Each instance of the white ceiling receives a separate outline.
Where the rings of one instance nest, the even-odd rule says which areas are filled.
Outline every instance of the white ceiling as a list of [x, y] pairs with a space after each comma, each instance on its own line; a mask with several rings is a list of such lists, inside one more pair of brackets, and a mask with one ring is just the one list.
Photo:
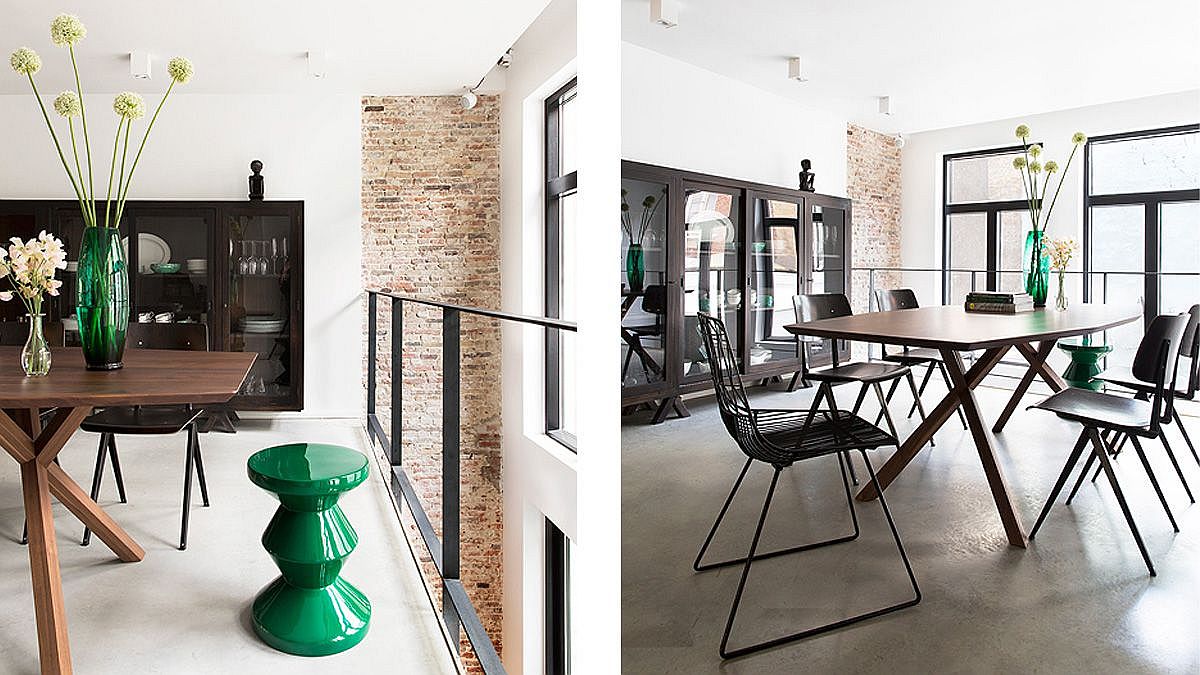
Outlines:
[[[7, 56], [16, 48], [27, 45], [40, 53], [44, 65], [36, 80], [43, 93], [71, 87], [68, 53], [50, 42], [48, 26], [53, 16], [61, 12], [77, 14], [88, 28], [88, 37], [76, 48], [85, 91], [108, 92], [127, 90], [155, 92], [166, 86], [165, 63], [174, 55], [188, 56], [195, 64], [196, 74], [186, 90], [197, 93], [261, 93], [335, 91], [362, 94], [447, 94], [476, 83], [546, 6], [549, 0], [338, 0], [204, 0], [188, 2], [173, 0], [57, 0], [52, 3], [0, 0], [0, 49], [4, 57], [0, 93], [28, 93], [28, 83], [7, 68]], [[134, 50], [147, 50], [155, 58], [151, 82], [130, 77], [128, 53]], [[308, 76], [306, 52], [321, 50], [328, 52], [327, 76], [320, 80]]]
[[[1200, 4], [1193, 0], [1045, 0], [1041, 2], [981, 0], [680, 0], [679, 25], [670, 30], [649, 22], [649, 0], [622, 0], [624, 40], [819, 108], [838, 113], [857, 123], [886, 132], [914, 132], [1200, 88]], [[801, 56], [809, 82], [787, 80], [787, 57]], [[878, 96], [892, 97], [892, 116], [878, 114]]]

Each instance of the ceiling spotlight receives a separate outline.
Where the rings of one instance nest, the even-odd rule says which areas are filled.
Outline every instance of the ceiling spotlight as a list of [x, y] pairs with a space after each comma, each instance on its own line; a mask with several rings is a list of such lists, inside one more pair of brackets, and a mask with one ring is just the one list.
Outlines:
[[905, 137], [901, 134], [896, 134], [894, 137], [894, 141], [897, 148], [904, 148], [906, 141]]
[[792, 57], [788, 59], [788, 77], [797, 81], [802, 82], [808, 81], [808, 77], [803, 72], [801, 58], [799, 57]]
[[504, 68], [509, 68], [512, 62], [511, 47], [505, 53], [501, 55], [497, 62], [497, 66]]
[[130, 62], [130, 75], [135, 78], [140, 79], [151, 79], [151, 58], [148, 52], [141, 50], [135, 50], [129, 54]]
[[460, 105], [465, 111], [473, 108], [478, 104], [478, 97], [474, 92], [468, 89], [459, 97]]
[[659, 24], [667, 28], [675, 27], [678, 23], [678, 4], [677, 0], [650, 0], [650, 17], [652, 22]]
[[307, 51], [308, 72], [311, 77], [318, 78], [322, 78], [326, 75], [327, 57], [327, 53], [322, 49], [317, 51]]
[[878, 113], [885, 115], [892, 116], [892, 105], [890, 96], [882, 96], [878, 98]]

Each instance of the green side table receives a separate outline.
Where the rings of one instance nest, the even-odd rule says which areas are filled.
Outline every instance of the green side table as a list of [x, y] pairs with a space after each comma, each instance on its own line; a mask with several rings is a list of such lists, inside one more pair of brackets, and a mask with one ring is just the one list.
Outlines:
[[1081, 340], [1077, 339], [1060, 340], [1057, 346], [1071, 356], [1071, 363], [1063, 373], [1063, 379], [1073, 387], [1099, 391], [1104, 383], [1092, 380], [1103, 370], [1098, 364], [1099, 359], [1113, 350], [1113, 346], [1102, 343], [1093, 343], [1087, 336]]
[[357, 535], [337, 503], [340, 496], [362, 483], [368, 476], [367, 456], [349, 448], [332, 445], [299, 443], [268, 448], [255, 453], [247, 462], [249, 480], [277, 496], [281, 504], [262, 536], [262, 543], [283, 573], [260, 592], [252, 605], [253, 625], [260, 638], [279, 651], [305, 656], [321, 656], [342, 652], [358, 644], [367, 633], [372, 607], [365, 595], [338, 575], [346, 558], [356, 547]]

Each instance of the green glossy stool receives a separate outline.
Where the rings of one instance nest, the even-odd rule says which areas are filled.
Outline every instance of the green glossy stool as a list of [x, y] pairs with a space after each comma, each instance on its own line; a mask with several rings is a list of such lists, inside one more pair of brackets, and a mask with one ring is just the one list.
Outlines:
[[1084, 337], [1082, 341], [1073, 339], [1059, 341], [1057, 346], [1071, 356], [1071, 363], [1063, 373], [1063, 379], [1073, 387], [1098, 391], [1103, 387], [1103, 382], [1092, 380], [1103, 371], [1098, 364], [1099, 359], [1112, 351], [1113, 347], [1104, 343], [1093, 344], [1089, 337]]
[[299, 443], [266, 448], [249, 457], [247, 468], [250, 481], [276, 495], [281, 504], [262, 536], [262, 545], [271, 554], [282, 574], [257, 594], [252, 610], [255, 631], [266, 643], [281, 651], [302, 656], [321, 656], [342, 652], [358, 644], [367, 633], [371, 612], [370, 602], [362, 592], [338, 576], [345, 560], [357, 545], [357, 535], [337, 503], [340, 496], [362, 483], [368, 476], [368, 459], [361, 453], [341, 446]]

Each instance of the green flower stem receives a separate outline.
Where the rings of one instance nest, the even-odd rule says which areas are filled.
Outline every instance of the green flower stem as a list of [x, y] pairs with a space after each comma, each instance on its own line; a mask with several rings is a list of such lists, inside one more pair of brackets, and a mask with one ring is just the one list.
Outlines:
[[67, 163], [60, 144], [42, 100], [31, 75], [27, 74], [27, 77], [30, 83], [57, 151], [64, 169], [67, 173], [82, 208], [83, 206], [83, 198]]
[[1072, 150], [1061, 174], [1059, 183], [1053, 196], [1051, 204], [1049, 208], [1049, 212], [1052, 212], [1062, 186], [1074, 156], [1079, 146], [1077, 143]]
[[[95, 226], [96, 220], [94, 181], [89, 139], [86, 121], [86, 113], [82, 89], [74, 52], [73, 43], [69, 47], [70, 54], [80, 105], [81, 122], [83, 130], [88, 168], [89, 172], [87, 193], [90, 195], [89, 199], [91, 218], [91, 225]], [[83, 183], [81, 175], [79, 182]]]
[[[67, 117], [76, 171], [75, 176], [77, 176], [81, 185], [83, 181], [82, 171], [77, 148], [77, 144], [73, 126], [73, 118]], [[88, 197], [85, 191], [80, 203], [81, 210], [83, 213], [86, 224], [88, 221], [88, 216], [84, 208], [84, 203]]]
[[[129, 136], [132, 120], [126, 120], [124, 141], [122, 150], [120, 170], [118, 174], [118, 182], [117, 191], [118, 195], [122, 193], [122, 189], [125, 172], [125, 167], [128, 150], [129, 140]], [[118, 220], [111, 225], [118, 228], [120, 223], [118, 212]], [[114, 150], [114, 161], [115, 159], [115, 148]]]
[[[116, 168], [117, 147], [121, 136], [122, 125], [127, 126], [129, 120], [122, 116], [119, 120], [114, 140], [114, 146], [110, 164], [110, 171], [106, 196], [105, 219], [104, 223], [106, 227], [110, 227], [110, 209], [112, 194], [113, 178]], [[119, 181], [118, 183], [118, 195], [120, 191]]]
[[128, 174], [125, 179], [123, 190], [118, 197], [117, 218], [116, 222], [119, 224], [122, 216], [128, 189], [146, 143], [149, 135], [158, 115], [170, 94], [175, 83], [173, 78], [153, 115], [144, 134]]

